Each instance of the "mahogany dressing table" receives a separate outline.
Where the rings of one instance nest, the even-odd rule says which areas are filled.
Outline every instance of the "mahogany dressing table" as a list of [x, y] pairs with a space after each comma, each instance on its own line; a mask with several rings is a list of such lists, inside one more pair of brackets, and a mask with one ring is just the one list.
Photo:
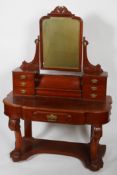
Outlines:
[[[10, 154], [11, 158], [16, 162], [26, 159], [32, 155], [38, 153], [46, 153], [61, 154], [75, 157], [81, 159], [86, 167], [94, 171], [98, 170], [103, 167], [103, 162], [102, 158], [106, 149], [106, 145], [100, 145], [99, 142], [102, 135], [102, 126], [109, 122], [109, 118], [111, 109], [111, 104], [112, 102], [111, 97], [106, 95], [107, 77], [107, 73], [103, 71], [100, 65], [93, 66], [88, 60], [87, 55], [87, 49], [88, 41], [83, 36], [83, 22], [81, 18], [74, 15], [65, 7], [56, 7], [52, 12], [40, 19], [40, 37], [35, 41], [36, 45], [36, 52], [33, 61], [29, 63], [24, 61], [21, 66], [13, 71], [13, 92], [9, 93], [7, 97], [3, 100], [4, 104], [4, 112], [9, 118], [9, 128], [15, 132], [15, 149]], [[56, 141], [32, 138], [32, 121], [66, 124], [75, 125], [91, 125], [91, 134], [89, 143], [77, 143], [61, 141]], [[20, 120], [24, 119], [24, 129], [25, 133], [23, 138], [20, 128]]]

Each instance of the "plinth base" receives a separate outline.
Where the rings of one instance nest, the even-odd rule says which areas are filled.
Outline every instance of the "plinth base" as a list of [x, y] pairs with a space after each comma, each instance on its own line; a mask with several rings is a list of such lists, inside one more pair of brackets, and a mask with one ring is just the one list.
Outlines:
[[38, 153], [45, 153], [58, 154], [70, 156], [78, 158], [82, 161], [87, 168], [93, 171], [96, 171], [103, 167], [103, 163], [102, 158], [103, 157], [105, 153], [106, 147], [105, 145], [99, 145], [99, 149], [98, 158], [96, 161], [97, 162], [91, 162], [90, 157], [90, 144], [79, 143], [60, 141], [55, 141], [40, 139], [30, 138], [26, 138], [24, 137], [23, 139], [22, 146], [21, 150], [13, 150], [10, 154], [11, 157], [14, 162], [16, 162], [28, 159], [31, 156]]

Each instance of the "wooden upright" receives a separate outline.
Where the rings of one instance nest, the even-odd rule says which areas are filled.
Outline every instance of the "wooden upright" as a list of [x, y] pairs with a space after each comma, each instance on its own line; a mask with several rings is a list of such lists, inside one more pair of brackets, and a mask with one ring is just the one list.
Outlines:
[[[99, 142], [102, 135], [102, 126], [109, 122], [109, 117], [111, 109], [111, 104], [112, 102], [111, 97], [106, 95], [107, 79], [107, 72], [103, 71], [100, 65], [93, 66], [88, 60], [87, 51], [88, 42], [83, 35], [83, 22], [81, 18], [74, 15], [65, 7], [56, 7], [52, 12], [40, 19], [40, 36], [35, 40], [36, 46], [36, 52], [33, 60], [29, 63], [24, 61], [21, 66], [13, 71], [13, 91], [9, 93], [7, 97], [3, 100], [4, 104], [4, 112], [9, 118], [9, 127], [15, 134], [15, 149], [9, 154], [14, 161], [19, 161], [24, 160], [36, 153], [47, 153], [60, 154], [77, 157], [77, 158], [81, 159], [86, 167], [94, 171], [98, 170], [103, 167], [103, 163], [102, 158], [106, 149], [106, 145], [100, 145]], [[32, 133], [32, 121], [45, 122], [64, 124], [77, 125], [91, 125], [91, 135], [88, 143], [77, 143], [39, 139], [33, 138]], [[24, 138], [22, 135], [20, 127], [20, 120], [24, 119]]]

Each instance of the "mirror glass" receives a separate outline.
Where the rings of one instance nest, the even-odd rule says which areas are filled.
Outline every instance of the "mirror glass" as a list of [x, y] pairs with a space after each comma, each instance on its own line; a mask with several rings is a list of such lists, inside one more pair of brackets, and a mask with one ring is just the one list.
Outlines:
[[43, 68], [56, 68], [71, 69], [75, 69], [79, 68], [79, 54], [80, 34], [80, 21], [76, 20], [78, 19], [74, 19], [67, 17], [49, 17], [51, 18], [44, 19], [42, 23], [42, 33], [43, 33], [42, 37], [43, 47]]

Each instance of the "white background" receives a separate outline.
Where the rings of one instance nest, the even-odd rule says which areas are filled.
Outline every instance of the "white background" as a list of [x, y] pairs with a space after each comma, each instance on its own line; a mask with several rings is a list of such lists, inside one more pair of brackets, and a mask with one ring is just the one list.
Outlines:
[[[93, 174], [95, 173], [85, 169], [79, 160], [75, 158], [57, 155], [43, 154], [34, 156], [26, 161], [18, 163], [13, 163], [9, 157], [9, 153], [14, 147], [14, 133], [7, 128], [8, 118], [4, 115], [2, 99], [12, 90], [12, 70], [21, 64], [21, 63], [25, 58], [28, 62], [34, 57], [35, 47], [34, 41], [39, 33], [39, 27], [38, 22], [40, 17], [46, 14], [52, 10], [58, 5], [65, 6], [75, 14], [82, 17], [84, 21], [84, 34], [90, 43], [88, 47], [88, 53], [90, 61], [95, 64], [100, 63], [104, 70], [108, 71], [109, 75], [108, 80], [108, 86], [107, 93], [113, 97], [113, 102], [111, 119], [110, 123], [104, 126], [103, 137], [100, 142], [108, 145], [106, 154], [104, 158], [104, 168], [97, 172], [95, 174], [105, 175], [115, 175], [117, 171], [117, 122], [116, 115], [117, 95], [116, 91], [117, 91], [117, 0], [53, 0], [41, 0], [43, 1], [35, 0], [0, 0], [0, 175], [49, 175], [47, 174], [56, 175], [63, 174], [72, 175], [80, 174], [84, 175]], [[33, 134], [35, 137], [64, 140], [73, 141], [79, 141], [88, 142], [89, 136], [87, 132], [89, 133], [89, 127], [83, 126], [74, 126], [76, 127], [61, 125], [55, 125], [40, 123], [34, 123]], [[23, 127], [23, 122], [21, 124]]]

